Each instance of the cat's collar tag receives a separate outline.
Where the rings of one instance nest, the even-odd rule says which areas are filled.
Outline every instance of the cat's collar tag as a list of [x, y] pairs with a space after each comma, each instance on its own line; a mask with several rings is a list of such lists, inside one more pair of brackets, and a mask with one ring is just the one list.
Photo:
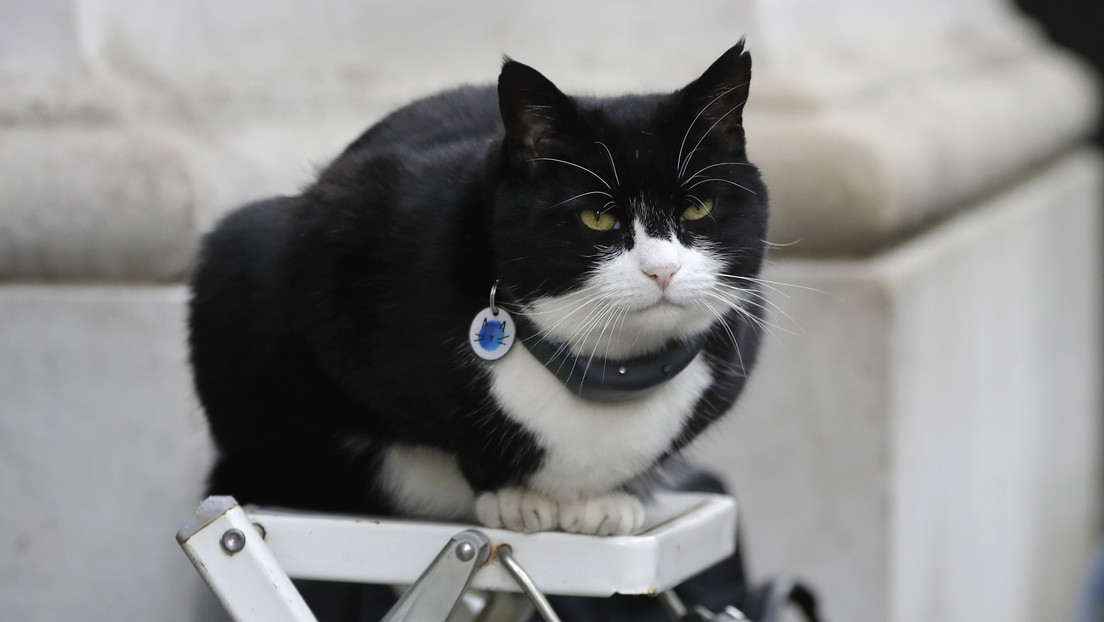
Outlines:
[[501, 358], [509, 351], [513, 344], [516, 336], [516, 331], [513, 319], [506, 311], [495, 304], [495, 294], [498, 284], [497, 280], [492, 287], [490, 295], [489, 306], [480, 311], [473, 319], [470, 327], [468, 340], [474, 352], [480, 357], [486, 360], [496, 360]]

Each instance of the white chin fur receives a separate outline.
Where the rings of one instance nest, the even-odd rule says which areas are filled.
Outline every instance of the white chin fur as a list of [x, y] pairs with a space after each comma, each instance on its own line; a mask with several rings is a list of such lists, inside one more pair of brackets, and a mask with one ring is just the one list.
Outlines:
[[[722, 263], [705, 252], [685, 247], [675, 240], [648, 237], [640, 225], [635, 223], [634, 247], [604, 260], [578, 290], [567, 294], [540, 298], [528, 306], [527, 315], [548, 339], [558, 342], [567, 343], [574, 354], [617, 359], [643, 355], [658, 349], [675, 338], [686, 338], [706, 330], [726, 309], [709, 293], [715, 286]], [[656, 265], [677, 265], [678, 269], [665, 293], [644, 271]]]

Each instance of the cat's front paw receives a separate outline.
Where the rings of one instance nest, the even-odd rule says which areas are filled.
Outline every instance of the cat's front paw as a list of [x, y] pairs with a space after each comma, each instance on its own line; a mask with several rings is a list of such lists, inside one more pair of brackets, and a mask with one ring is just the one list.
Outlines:
[[644, 516], [643, 505], [637, 497], [626, 493], [610, 493], [560, 503], [559, 526], [565, 532], [593, 535], [628, 535], [643, 526]]
[[475, 504], [476, 516], [483, 525], [493, 528], [504, 528], [516, 531], [529, 532], [555, 530], [558, 522], [558, 510], [556, 502], [532, 490], [521, 488], [505, 488], [494, 491], [485, 492], [477, 496]]

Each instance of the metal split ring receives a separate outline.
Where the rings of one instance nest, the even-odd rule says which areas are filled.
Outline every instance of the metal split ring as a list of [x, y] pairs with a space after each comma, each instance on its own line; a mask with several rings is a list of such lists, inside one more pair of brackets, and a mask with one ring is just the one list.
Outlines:
[[499, 280], [496, 280], [492, 286], [489, 297], [489, 307], [493, 315], [498, 316], [499, 311], [495, 303], [495, 298], [497, 287], [499, 283]]

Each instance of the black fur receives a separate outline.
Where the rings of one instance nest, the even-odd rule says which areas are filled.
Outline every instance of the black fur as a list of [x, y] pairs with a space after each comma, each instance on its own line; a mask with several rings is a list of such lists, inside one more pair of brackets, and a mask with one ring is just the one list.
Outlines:
[[[507, 60], [497, 87], [464, 87], [420, 100], [388, 116], [361, 135], [299, 195], [259, 201], [230, 214], [205, 238], [192, 284], [190, 343], [195, 383], [220, 455], [208, 481], [211, 494], [233, 494], [239, 501], [361, 513], [394, 512], [374, 477], [383, 449], [392, 442], [434, 446], [456, 454], [465, 477], [476, 491], [522, 484], [541, 464], [543, 449], [531, 433], [504, 413], [490, 396], [487, 365], [468, 349], [465, 333], [473, 315], [487, 305], [489, 286], [500, 279], [499, 300], [513, 311], [539, 296], [565, 293], [579, 287], [601, 246], [607, 253], [634, 243], [625, 230], [589, 231], [579, 222], [580, 209], [607, 209], [605, 196], [568, 199], [597, 186], [589, 172], [541, 158], [564, 159], [609, 175], [612, 158], [619, 174], [612, 212], [625, 222], [639, 217], [651, 234], [670, 231], [686, 246], [716, 245], [726, 249], [730, 273], [753, 276], [760, 270], [767, 219], [766, 191], [754, 166], [725, 165], [708, 171], [731, 182], [709, 182], [705, 187], [719, 206], [709, 218], [683, 224], [678, 216], [688, 203], [680, 184], [678, 156], [699, 147], [686, 174], [714, 162], [746, 162], [741, 114], [751, 63], [740, 44], [721, 57], [699, 80], [673, 94], [594, 98], [568, 98], [532, 68]], [[728, 409], [741, 390], [758, 348], [757, 324], [730, 313], [714, 325], [705, 351], [716, 381], [670, 449], [676, 450]]]

